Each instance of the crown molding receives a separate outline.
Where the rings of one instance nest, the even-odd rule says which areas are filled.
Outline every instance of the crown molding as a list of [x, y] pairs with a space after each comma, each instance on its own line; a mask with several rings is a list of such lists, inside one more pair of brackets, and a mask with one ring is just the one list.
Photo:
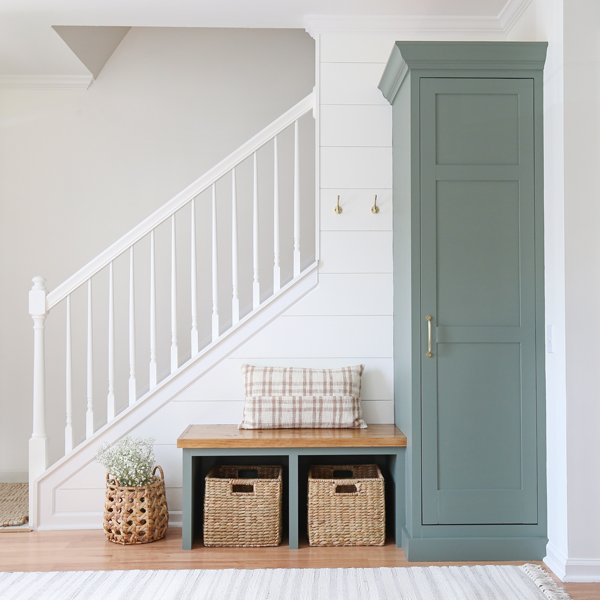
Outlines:
[[507, 0], [506, 4], [497, 16], [429, 16], [425, 15], [397, 16], [340, 16], [310, 15], [305, 18], [305, 26], [308, 33], [314, 37], [320, 34], [380, 34], [385, 33], [394, 34], [422, 32], [427, 33], [435, 32], [444, 33], [480, 33], [507, 34], [533, 0]]
[[502, 28], [503, 33], [508, 33], [513, 27], [533, 0], [508, 0], [504, 7], [497, 17]]
[[0, 75], [0, 89], [26, 90], [39, 89], [88, 89], [94, 80], [93, 75]]

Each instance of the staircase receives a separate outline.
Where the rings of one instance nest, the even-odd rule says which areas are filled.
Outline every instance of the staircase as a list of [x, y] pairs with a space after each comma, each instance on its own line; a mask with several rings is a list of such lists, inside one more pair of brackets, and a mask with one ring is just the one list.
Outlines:
[[[313, 143], [302, 143], [314, 136], [314, 121], [303, 117], [315, 109], [312, 93], [219, 163], [51, 292], [46, 290], [44, 277], [34, 277], [28, 308], [34, 323], [33, 431], [29, 444], [30, 524], [37, 529], [100, 528], [101, 505], [90, 510], [85, 493], [75, 494], [67, 509], [59, 501], [63, 490], [78, 480], [79, 489], [98, 489], [104, 484], [94, 458], [101, 443], [111, 443], [164, 414], [160, 410], [210, 372], [230, 354], [317, 285], [317, 275], [314, 186], [308, 193], [304, 181], [314, 177]], [[308, 227], [315, 240], [301, 250], [300, 239]], [[176, 525], [178, 510], [174, 510], [170, 521]]]

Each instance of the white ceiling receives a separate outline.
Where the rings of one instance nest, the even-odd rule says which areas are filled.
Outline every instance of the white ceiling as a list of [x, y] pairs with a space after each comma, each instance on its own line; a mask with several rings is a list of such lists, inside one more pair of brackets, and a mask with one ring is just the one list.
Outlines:
[[0, 0], [0, 76], [64, 75], [81, 76], [90, 74], [51, 26], [82, 26], [211, 27], [300, 28], [311, 26], [307, 18], [312, 17], [312, 28], [324, 28], [343, 29], [349, 25], [355, 30], [367, 25], [372, 30], [377, 28], [375, 22], [412, 23], [412, 30], [418, 29], [421, 23], [435, 23], [434, 28], [443, 29], [440, 24], [447, 23], [455, 30], [467, 21], [471, 30], [489, 30], [490, 24], [500, 30], [506, 25], [506, 21], [528, 4], [531, 0]]

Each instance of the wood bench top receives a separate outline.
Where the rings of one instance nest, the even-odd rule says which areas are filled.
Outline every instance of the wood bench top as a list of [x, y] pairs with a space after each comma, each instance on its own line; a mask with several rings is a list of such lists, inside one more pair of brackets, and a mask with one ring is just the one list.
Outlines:
[[278, 448], [325, 447], [405, 447], [407, 443], [406, 436], [394, 425], [370, 425], [365, 429], [276, 429], [254, 430], [239, 430], [236, 425], [191, 425], [178, 437], [177, 448]]

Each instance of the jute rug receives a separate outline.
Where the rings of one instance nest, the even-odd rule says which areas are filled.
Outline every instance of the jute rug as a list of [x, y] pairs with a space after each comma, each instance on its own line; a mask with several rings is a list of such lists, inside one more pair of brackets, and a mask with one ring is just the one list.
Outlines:
[[24, 525], [28, 520], [29, 503], [28, 496], [28, 483], [0, 483], [0, 527], [5, 527]]
[[0, 573], [0, 599], [5, 600], [62, 600], [69, 599], [104, 600], [369, 600], [564, 600], [571, 598], [558, 587], [546, 572], [536, 565], [513, 566], [507, 565], [487, 566], [331, 569], [189, 570], [153, 571], [104, 571], [25, 573]]

